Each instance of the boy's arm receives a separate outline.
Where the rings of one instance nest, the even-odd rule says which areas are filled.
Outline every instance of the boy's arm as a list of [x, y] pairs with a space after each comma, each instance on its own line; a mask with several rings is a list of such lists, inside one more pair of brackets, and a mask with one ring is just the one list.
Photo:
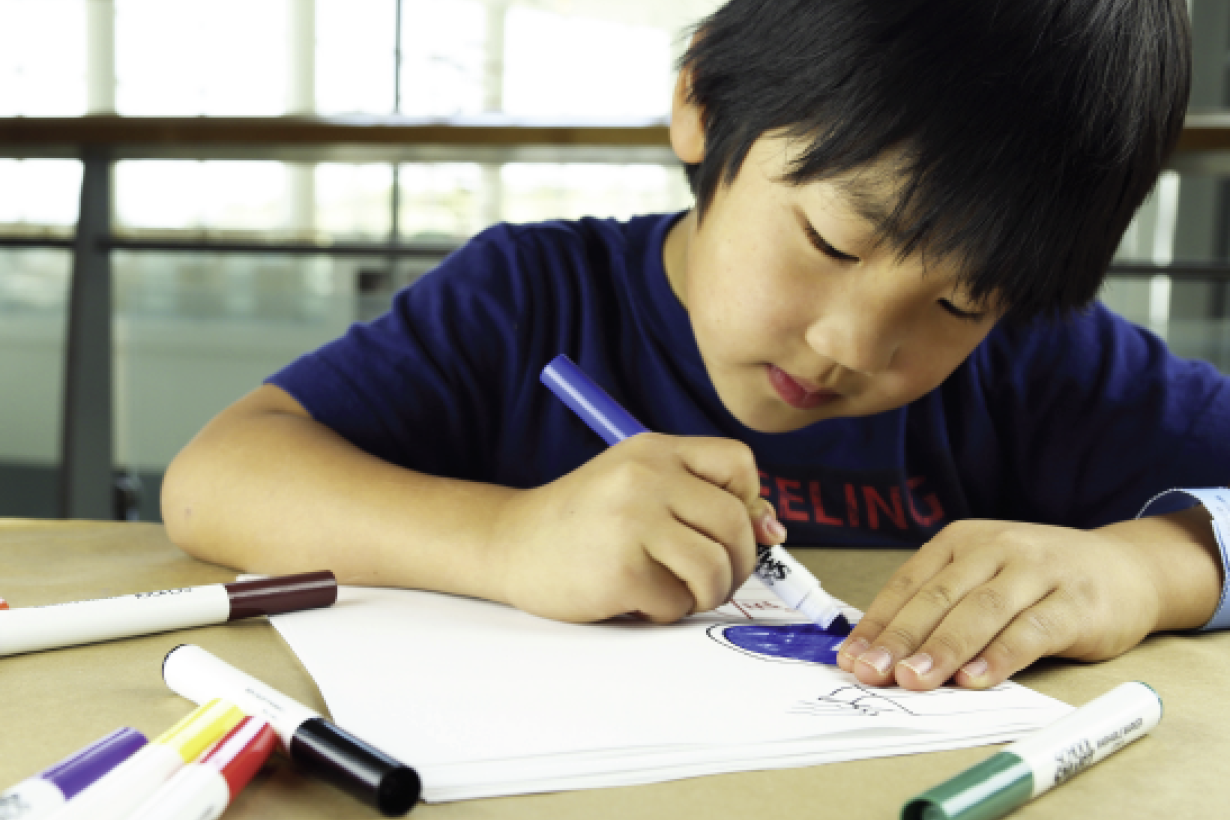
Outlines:
[[400, 468], [368, 454], [317, 421], [291, 396], [276, 386], [264, 384], [220, 413], [178, 454], [168, 469], [162, 489], [162, 513], [171, 540], [198, 558], [250, 571], [276, 573], [331, 568], [343, 583], [424, 588], [499, 600], [502, 593], [491, 567], [494, 515], [514, 492], [506, 488], [431, 477]]
[[1176, 513], [1120, 523], [1090, 531], [998, 521], [961, 521], [949, 526], [904, 564], [877, 597], [842, 649], [838, 664], [871, 685], [897, 684], [912, 689], [932, 689], [951, 679], [960, 685], [979, 689], [994, 686], [1041, 657], [1052, 655], [1091, 661], [1112, 658], [1128, 650], [1153, 632], [1199, 628], [1213, 615], [1222, 591], [1223, 570], [1208, 514], [1201, 506]]
[[222, 412], [170, 464], [163, 486], [162, 511], [171, 540], [201, 559], [267, 574], [330, 568], [342, 582], [434, 590], [505, 602], [544, 616], [573, 621], [595, 621], [634, 610], [662, 623], [721, 604], [752, 572], [756, 542], [779, 543], [784, 533], [759, 493], [759, 478], [749, 449], [728, 440], [641, 435], [608, 450], [574, 472], [538, 489], [519, 490], [416, 473], [372, 456], [314, 420], [294, 398], [276, 386], [264, 385]]

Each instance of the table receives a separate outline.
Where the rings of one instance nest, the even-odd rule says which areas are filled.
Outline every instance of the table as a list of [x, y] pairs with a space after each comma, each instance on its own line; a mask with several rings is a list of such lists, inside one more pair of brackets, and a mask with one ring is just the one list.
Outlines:
[[[1156, 636], [1122, 658], [1096, 665], [1046, 660], [1016, 677], [1018, 682], [1070, 703], [1081, 704], [1126, 680], [1144, 680], [1158, 690], [1166, 704], [1164, 718], [1154, 733], [1019, 811], [1013, 818], [1221, 816], [1230, 804], [1230, 779], [1223, 775], [1230, 763], [1230, 697], [1230, 634]], [[160, 673], [162, 659], [173, 646], [191, 641], [217, 653], [303, 703], [328, 714], [318, 689], [290, 649], [262, 619], [0, 659], [0, 791], [120, 726], [131, 725], [153, 739], [193, 708], [166, 688]], [[985, 747], [851, 762], [800, 769], [712, 776], [655, 785], [421, 805], [410, 816], [425, 820], [583, 818], [587, 820], [839, 817], [848, 820], [897, 817], [905, 800], [991, 754]], [[161, 525], [149, 524], [0, 520], [0, 595], [18, 607], [233, 580], [234, 570], [197, 561], [170, 544]], [[266, 766], [225, 816], [229, 818], [358, 820], [380, 814], [328, 785], [301, 775], [280, 756]], [[855, 606], [864, 607], [907, 552], [800, 549], [793, 552], [825, 581], [826, 588]]]

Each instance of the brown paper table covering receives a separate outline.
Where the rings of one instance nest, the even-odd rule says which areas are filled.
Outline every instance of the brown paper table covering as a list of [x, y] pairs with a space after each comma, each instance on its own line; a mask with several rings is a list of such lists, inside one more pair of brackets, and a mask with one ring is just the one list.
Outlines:
[[[1143, 680], [1159, 691], [1166, 705], [1163, 720], [1154, 733], [1019, 811], [1018, 818], [1230, 816], [1230, 635], [1156, 636], [1122, 658], [1096, 665], [1047, 661], [1015, 677], [1018, 682], [1070, 703], [1081, 704], [1125, 680]], [[263, 619], [0, 659], [0, 791], [120, 726], [134, 726], [152, 739], [189, 711], [191, 705], [166, 689], [159, 670], [165, 653], [180, 643], [198, 643], [321, 713], [328, 713], [316, 686], [288, 647]], [[799, 769], [711, 776], [661, 784], [417, 806], [411, 815], [422, 820], [581, 818], [596, 820], [719, 818], [896, 818], [905, 800], [991, 754], [991, 746], [947, 752], [874, 759]], [[160, 525], [0, 520], [0, 595], [18, 607], [233, 580], [234, 571], [193, 560], [171, 544]], [[275, 758], [227, 812], [228, 819], [333, 818], [344, 820], [381, 816], [344, 793], [298, 773], [285, 759]], [[906, 555], [903, 551], [799, 550], [793, 552], [824, 580], [826, 589], [863, 608]]]

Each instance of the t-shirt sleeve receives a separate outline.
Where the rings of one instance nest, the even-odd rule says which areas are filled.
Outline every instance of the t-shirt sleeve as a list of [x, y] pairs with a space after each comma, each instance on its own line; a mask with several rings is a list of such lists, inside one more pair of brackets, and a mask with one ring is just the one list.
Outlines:
[[524, 325], [533, 321], [517, 247], [508, 226], [496, 226], [471, 240], [432, 271], [395, 295], [390, 311], [373, 322], [354, 324], [342, 337], [296, 360], [267, 380], [294, 396], [314, 418], [365, 451], [400, 466], [441, 476], [481, 479], [501, 404], [495, 397], [509, 395], [519, 374], [515, 368]]
[[[1223, 486], [1230, 482], [1230, 380], [1208, 363], [1176, 357], [1158, 337], [1098, 306], [1070, 320], [997, 330], [975, 354], [983, 395], [991, 412], [1007, 478], [1005, 507], [1013, 519], [1087, 528], [1133, 518], [1150, 498], [1173, 487]], [[1152, 510], [1160, 514], [1190, 505], [1177, 495]]]

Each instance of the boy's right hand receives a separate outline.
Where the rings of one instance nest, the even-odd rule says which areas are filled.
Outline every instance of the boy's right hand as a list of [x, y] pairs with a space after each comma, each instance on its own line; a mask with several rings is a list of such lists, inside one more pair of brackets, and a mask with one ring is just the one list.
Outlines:
[[636, 611], [655, 623], [671, 623], [693, 612], [710, 610], [725, 603], [754, 570], [757, 543], [778, 544], [786, 536], [769, 503], [760, 497], [759, 475], [750, 449], [740, 442], [715, 438], [681, 437], [643, 433], [615, 445], [575, 471], [547, 485], [511, 495], [495, 517], [488, 547], [502, 577], [505, 601], [527, 612], [562, 621], [593, 622]]

